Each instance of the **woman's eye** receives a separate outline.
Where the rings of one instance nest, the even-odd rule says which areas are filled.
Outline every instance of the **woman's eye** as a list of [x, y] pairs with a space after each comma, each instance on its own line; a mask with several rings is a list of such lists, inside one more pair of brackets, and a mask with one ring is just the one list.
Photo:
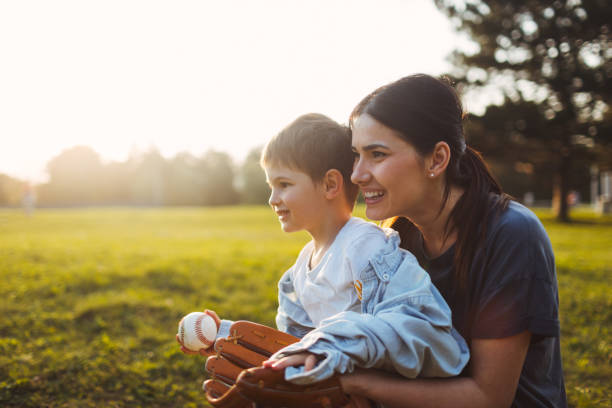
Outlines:
[[373, 157], [376, 158], [381, 158], [385, 156], [386, 156], [386, 154], [382, 152], [378, 151], [373, 151], [372, 154]]

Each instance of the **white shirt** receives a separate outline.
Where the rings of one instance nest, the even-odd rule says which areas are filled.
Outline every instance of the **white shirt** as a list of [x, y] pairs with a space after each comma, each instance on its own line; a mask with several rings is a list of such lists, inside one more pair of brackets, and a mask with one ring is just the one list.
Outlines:
[[302, 250], [290, 271], [296, 294], [301, 304], [316, 328], [322, 320], [344, 311], [351, 311], [360, 312], [361, 303], [355, 284], [361, 270], [366, 267], [372, 255], [377, 253], [386, 241], [385, 231], [373, 224], [353, 216], [341, 229], [317, 265], [313, 269], [309, 267], [314, 248], [314, 244], [311, 240]]

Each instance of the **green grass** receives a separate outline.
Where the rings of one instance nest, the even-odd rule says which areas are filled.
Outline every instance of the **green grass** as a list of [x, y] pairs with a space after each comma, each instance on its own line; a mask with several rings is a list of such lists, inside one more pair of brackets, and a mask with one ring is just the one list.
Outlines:
[[[230, 319], [247, 319], [273, 325], [276, 306], [276, 281], [293, 260], [308, 238], [305, 233], [283, 234], [273, 213], [266, 207], [225, 208], [40, 210], [30, 218], [15, 210], [0, 210], [0, 407], [81, 407], [94, 406], [197, 407], [206, 406], [200, 387], [205, 375], [202, 358], [181, 354], [174, 339], [179, 318], [189, 312], [207, 307]], [[586, 211], [575, 212], [576, 224], [557, 225], [547, 211], [537, 211], [551, 236], [557, 260], [561, 301], [562, 343], [567, 390], [572, 406], [611, 405], [612, 350], [610, 330], [612, 326], [612, 218], [596, 218]]]
[[574, 211], [572, 215], [574, 222], [568, 225], [554, 222], [551, 214], [542, 210], [537, 212], [549, 233], [555, 252], [560, 294], [561, 340], [566, 386], [570, 403], [576, 407], [612, 406], [612, 325], [612, 216], [596, 217], [586, 209]]

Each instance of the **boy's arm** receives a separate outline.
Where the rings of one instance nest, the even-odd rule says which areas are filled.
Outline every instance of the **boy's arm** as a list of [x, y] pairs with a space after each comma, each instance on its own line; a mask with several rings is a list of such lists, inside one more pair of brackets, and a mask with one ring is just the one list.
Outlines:
[[277, 329], [297, 337], [302, 337], [313, 329], [314, 325], [297, 297], [291, 276], [291, 268], [281, 278], [278, 285], [278, 296], [279, 306], [277, 312], [276, 321]]
[[447, 377], [459, 374], [469, 359], [469, 351], [464, 341], [451, 327], [450, 310], [439, 293], [411, 254], [407, 254], [388, 282], [380, 282], [382, 290], [372, 295], [380, 298], [370, 314], [361, 314], [353, 312], [344, 312], [323, 321], [320, 327], [307, 334], [301, 341], [282, 350], [272, 357], [276, 359], [289, 355], [306, 352], [316, 354], [322, 359], [313, 370], [306, 372], [303, 367], [288, 367], [285, 378], [297, 383], [309, 383], [323, 380], [336, 373], [351, 372], [357, 366], [367, 368], [371, 367], [395, 371], [406, 377], [413, 378], [418, 376], [437, 377]]
[[376, 368], [396, 371], [404, 377], [413, 378], [418, 376], [431, 377], [445, 377], [457, 375], [461, 372], [470, 357], [467, 346], [460, 338], [455, 336], [450, 328], [436, 325], [435, 318], [425, 306], [415, 313], [406, 313], [406, 307], [384, 308], [374, 315], [343, 312], [325, 321], [322, 326], [309, 333], [298, 343], [287, 347], [273, 357], [275, 359], [297, 353], [310, 352], [323, 358], [313, 370], [305, 372], [304, 367], [289, 367], [285, 378], [297, 383], [309, 383], [323, 380], [337, 373], [352, 372], [355, 367]]

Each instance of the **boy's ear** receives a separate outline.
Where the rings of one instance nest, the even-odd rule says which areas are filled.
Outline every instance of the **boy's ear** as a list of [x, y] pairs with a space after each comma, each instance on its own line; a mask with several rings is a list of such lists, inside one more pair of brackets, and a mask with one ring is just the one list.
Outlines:
[[325, 193], [325, 197], [328, 199], [334, 199], [337, 195], [342, 193], [343, 185], [344, 180], [341, 173], [336, 169], [330, 169], [325, 173], [323, 180], [323, 185]]

